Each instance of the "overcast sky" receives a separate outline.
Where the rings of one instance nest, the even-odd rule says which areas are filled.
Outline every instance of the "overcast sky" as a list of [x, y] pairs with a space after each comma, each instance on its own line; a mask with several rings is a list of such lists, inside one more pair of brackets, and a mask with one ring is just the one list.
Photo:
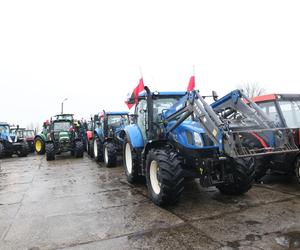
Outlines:
[[203, 95], [215, 90], [222, 96], [242, 83], [256, 83], [270, 92], [300, 93], [300, 6], [299, 1], [251, 0], [222, 1], [157, 0], [145, 1], [141, 0], [77, 1], [10, 1], [0, 0], [0, 120], [18, 124], [25, 126], [31, 122], [42, 122], [52, 115], [60, 112], [60, 103], [66, 97], [65, 112], [75, 113], [78, 118], [86, 117], [103, 109], [110, 110], [127, 110], [124, 100], [126, 96], [138, 83], [141, 67], [145, 84], [153, 90], [185, 90], [195, 64], [196, 86]]

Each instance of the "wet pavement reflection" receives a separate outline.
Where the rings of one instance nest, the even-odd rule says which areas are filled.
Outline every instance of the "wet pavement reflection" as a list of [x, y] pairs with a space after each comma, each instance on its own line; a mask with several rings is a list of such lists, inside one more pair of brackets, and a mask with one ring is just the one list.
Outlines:
[[107, 169], [86, 156], [82, 159], [74, 159], [66, 155], [59, 156], [56, 161], [47, 162], [44, 156], [31, 155], [25, 158], [9, 158], [0, 160], [0, 249], [164, 249], [300, 249], [300, 186], [293, 177], [286, 177], [277, 175], [264, 177], [263, 184], [256, 184], [247, 194], [237, 197], [221, 195], [215, 188], [201, 188], [197, 180], [189, 180], [185, 182], [185, 190], [178, 204], [162, 208], [156, 206], [148, 200], [145, 184], [132, 185], [127, 183], [122, 166]]

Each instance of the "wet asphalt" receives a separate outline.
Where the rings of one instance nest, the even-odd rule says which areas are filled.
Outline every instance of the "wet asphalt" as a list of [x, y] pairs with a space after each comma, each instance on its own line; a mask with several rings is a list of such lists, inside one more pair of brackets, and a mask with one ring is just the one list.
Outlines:
[[222, 195], [214, 188], [204, 189], [195, 181], [186, 181], [185, 190], [179, 203], [173, 206], [162, 208], [156, 206], [148, 200], [146, 187], [142, 183], [134, 186], [127, 183], [122, 167], [106, 168], [95, 162], [85, 155], [83, 159], [75, 159], [67, 155], [62, 155], [52, 162], [47, 162], [44, 156], [31, 155], [25, 158], [14, 157], [0, 160], [0, 249], [123, 249], [261, 249], [300, 249], [300, 186], [293, 177], [271, 176], [265, 178], [264, 184], [256, 184], [246, 195], [235, 197]]

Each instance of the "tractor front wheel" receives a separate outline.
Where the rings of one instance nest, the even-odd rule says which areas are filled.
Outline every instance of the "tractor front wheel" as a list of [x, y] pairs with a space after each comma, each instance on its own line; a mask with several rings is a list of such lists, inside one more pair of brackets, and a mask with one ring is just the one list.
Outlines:
[[83, 143], [81, 142], [83, 141], [76, 141], [75, 144], [74, 151], [74, 155], [76, 158], [80, 158], [83, 157], [84, 147]]
[[153, 149], [148, 152], [146, 163], [146, 180], [149, 194], [150, 198], [156, 205], [161, 206], [169, 204], [173, 204], [177, 202], [184, 189], [184, 174], [181, 166], [181, 162], [178, 158], [177, 153], [173, 151], [162, 149]]
[[123, 150], [123, 164], [125, 168], [125, 174], [129, 183], [134, 183], [138, 181], [139, 177], [140, 177], [138, 173], [139, 163], [138, 158], [136, 153], [132, 147], [128, 139], [126, 138]]
[[245, 193], [249, 190], [250, 190], [254, 181], [255, 175], [255, 169], [253, 160], [248, 160], [250, 161], [245, 160], [242, 164], [236, 162], [232, 162], [230, 166], [226, 166], [229, 168], [233, 178], [233, 182], [219, 184], [217, 187], [219, 189], [221, 193], [231, 195], [240, 195]]
[[103, 161], [103, 154], [101, 148], [102, 150], [101, 142], [99, 138], [95, 138], [93, 144], [93, 149], [95, 161], [98, 162]]
[[46, 160], [49, 161], [55, 160], [55, 148], [53, 143], [47, 143], [45, 147], [46, 153]]
[[298, 157], [295, 164], [295, 171], [296, 177], [298, 181], [299, 185], [300, 183], [300, 157]]
[[21, 149], [17, 151], [17, 155], [20, 157], [26, 157], [28, 155], [29, 151], [29, 147], [27, 142], [25, 141], [21, 143]]
[[114, 143], [110, 142], [106, 142], [105, 141], [103, 150], [104, 154], [104, 163], [106, 167], [112, 167], [116, 165], [117, 159], [117, 149]]
[[0, 159], [4, 157], [5, 155], [5, 150], [4, 146], [2, 142], [0, 142]]
[[40, 138], [39, 137], [35, 139], [34, 142], [34, 147], [37, 154], [41, 155], [45, 154], [45, 145], [44, 141]]

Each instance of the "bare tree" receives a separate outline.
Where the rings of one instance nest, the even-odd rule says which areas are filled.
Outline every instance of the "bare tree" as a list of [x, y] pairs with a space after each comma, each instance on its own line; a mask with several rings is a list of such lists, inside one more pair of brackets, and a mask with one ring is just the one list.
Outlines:
[[245, 95], [250, 98], [257, 96], [259, 96], [265, 93], [266, 91], [265, 89], [261, 87], [256, 83], [245, 83], [247, 84], [243, 84], [237, 87], [240, 89], [242, 89]]

